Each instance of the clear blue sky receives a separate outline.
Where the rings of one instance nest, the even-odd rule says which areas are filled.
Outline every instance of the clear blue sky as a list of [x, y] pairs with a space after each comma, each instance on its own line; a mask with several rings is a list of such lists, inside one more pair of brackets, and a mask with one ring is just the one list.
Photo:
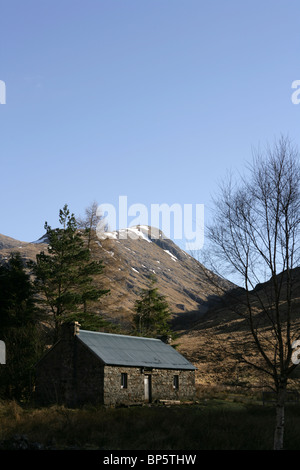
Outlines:
[[58, 223], [58, 210], [66, 203], [77, 216], [92, 202], [118, 204], [119, 195], [127, 195], [129, 205], [139, 203], [148, 206], [155, 203], [204, 204], [207, 218], [212, 196], [228, 169], [243, 171], [245, 162], [251, 159], [252, 148], [272, 142], [283, 132], [299, 146], [300, 106], [291, 102], [291, 82], [300, 79], [300, 5], [299, 0], [65, 0], [3, 0], [1, 4], [0, 51], [0, 79], [6, 83], [6, 105], [0, 105], [1, 159], [1, 186], [0, 233], [25, 241], [34, 241], [44, 233], [44, 221], [55, 227]]

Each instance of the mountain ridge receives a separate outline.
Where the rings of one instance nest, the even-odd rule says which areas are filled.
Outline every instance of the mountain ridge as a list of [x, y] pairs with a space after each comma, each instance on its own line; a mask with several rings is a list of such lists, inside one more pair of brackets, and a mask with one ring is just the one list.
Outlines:
[[[100, 304], [95, 304], [95, 310], [105, 317], [116, 322], [129, 325], [132, 317], [135, 302], [139, 296], [140, 290], [148, 287], [150, 275], [155, 275], [159, 292], [165, 295], [171, 309], [175, 328], [184, 326], [185, 322], [190, 323], [207, 311], [210, 306], [215, 304], [218, 299], [218, 290], [209, 280], [205, 273], [208, 272], [204, 266], [169, 239], [165, 237], [162, 231], [156, 228], [148, 226], [135, 226], [113, 232], [94, 233], [91, 242], [91, 251], [94, 258], [103, 261], [105, 268], [100, 280], [102, 288], [110, 288], [110, 294], [101, 300]], [[39, 251], [47, 251], [47, 241], [44, 234], [38, 240], [31, 242], [22, 242], [0, 234], [0, 262], [8, 259], [10, 252], [19, 251], [25, 261], [34, 260]], [[232, 282], [217, 279], [218, 283], [223, 283], [226, 290], [233, 287]]]

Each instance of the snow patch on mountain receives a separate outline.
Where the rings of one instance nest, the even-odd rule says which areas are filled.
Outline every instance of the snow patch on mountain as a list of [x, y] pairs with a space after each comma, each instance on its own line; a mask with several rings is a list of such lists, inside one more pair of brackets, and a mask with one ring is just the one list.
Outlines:
[[99, 239], [107, 239], [105, 238], [118, 240], [123, 239], [133, 239], [131, 240], [141, 239], [146, 241], [152, 244], [152, 240], [148, 237], [146, 233], [148, 233], [148, 227], [146, 226], [134, 226], [123, 229], [120, 229], [115, 231], [109, 232], [98, 232], [97, 235]]
[[168, 250], [163, 250], [170, 255], [174, 262], [175, 260], [175, 262], [179, 259], [174, 255]]
[[47, 234], [43, 235], [42, 237], [35, 241], [31, 242], [33, 244], [41, 244], [46, 243], [46, 244], [48, 243], [48, 239]]

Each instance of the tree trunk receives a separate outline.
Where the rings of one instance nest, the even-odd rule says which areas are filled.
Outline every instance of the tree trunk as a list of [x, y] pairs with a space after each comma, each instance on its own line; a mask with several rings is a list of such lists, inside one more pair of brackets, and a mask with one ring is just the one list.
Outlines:
[[277, 395], [276, 416], [276, 422], [274, 438], [274, 450], [282, 450], [283, 448], [284, 435], [285, 415], [285, 403], [286, 389], [286, 385], [284, 384], [279, 387]]

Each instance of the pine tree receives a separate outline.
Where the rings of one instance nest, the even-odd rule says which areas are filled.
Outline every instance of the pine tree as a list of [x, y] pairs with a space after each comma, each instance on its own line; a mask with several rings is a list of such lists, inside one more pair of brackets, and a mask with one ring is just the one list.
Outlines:
[[149, 288], [141, 290], [141, 297], [135, 303], [135, 313], [133, 318], [136, 329], [138, 333], [144, 336], [167, 336], [171, 335], [170, 320], [171, 313], [166, 298], [158, 292], [158, 288], [156, 287], [157, 279], [151, 275]]
[[54, 324], [55, 336], [58, 337], [61, 324], [67, 320], [77, 320], [82, 326], [100, 321], [99, 317], [87, 311], [87, 302], [97, 301], [109, 291], [98, 288], [93, 281], [94, 276], [101, 274], [104, 268], [102, 262], [92, 260], [89, 248], [85, 245], [83, 235], [78, 229], [75, 217], [70, 212], [66, 204], [59, 213], [59, 220], [62, 228], [52, 229], [46, 221], [45, 225], [46, 235], [49, 243], [48, 253], [42, 252], [37, 255], [36, 263], [32, 263], [32, 270], [36, 280], [35, 284], [43, 296], [44, 301], [51, 311]]
[[6, 343], [6, 365], [0, 368], [0, 396], [4, 398], [17, 399], [23, 399], [30, 396], [31, 389], [31, 384], [30, 379], [33, 367], [41, 353], [43, 348], [39, 326], [40, 312], [36, 306], [36, 301], [35, 290], [20, 253], [12, 253], [8, 261], [0, 266], [0, 339]]
[[35, 308], [34, 289], [29, 276], [25, 269], [25, 265], [21, 257], [20, 253], [12, 253], [8, 261], [4, 264], [0, 266], [0, 331], [11, 326], [21, 326], [26, 323], [35, 321], [34, 312], [36, 311]]

